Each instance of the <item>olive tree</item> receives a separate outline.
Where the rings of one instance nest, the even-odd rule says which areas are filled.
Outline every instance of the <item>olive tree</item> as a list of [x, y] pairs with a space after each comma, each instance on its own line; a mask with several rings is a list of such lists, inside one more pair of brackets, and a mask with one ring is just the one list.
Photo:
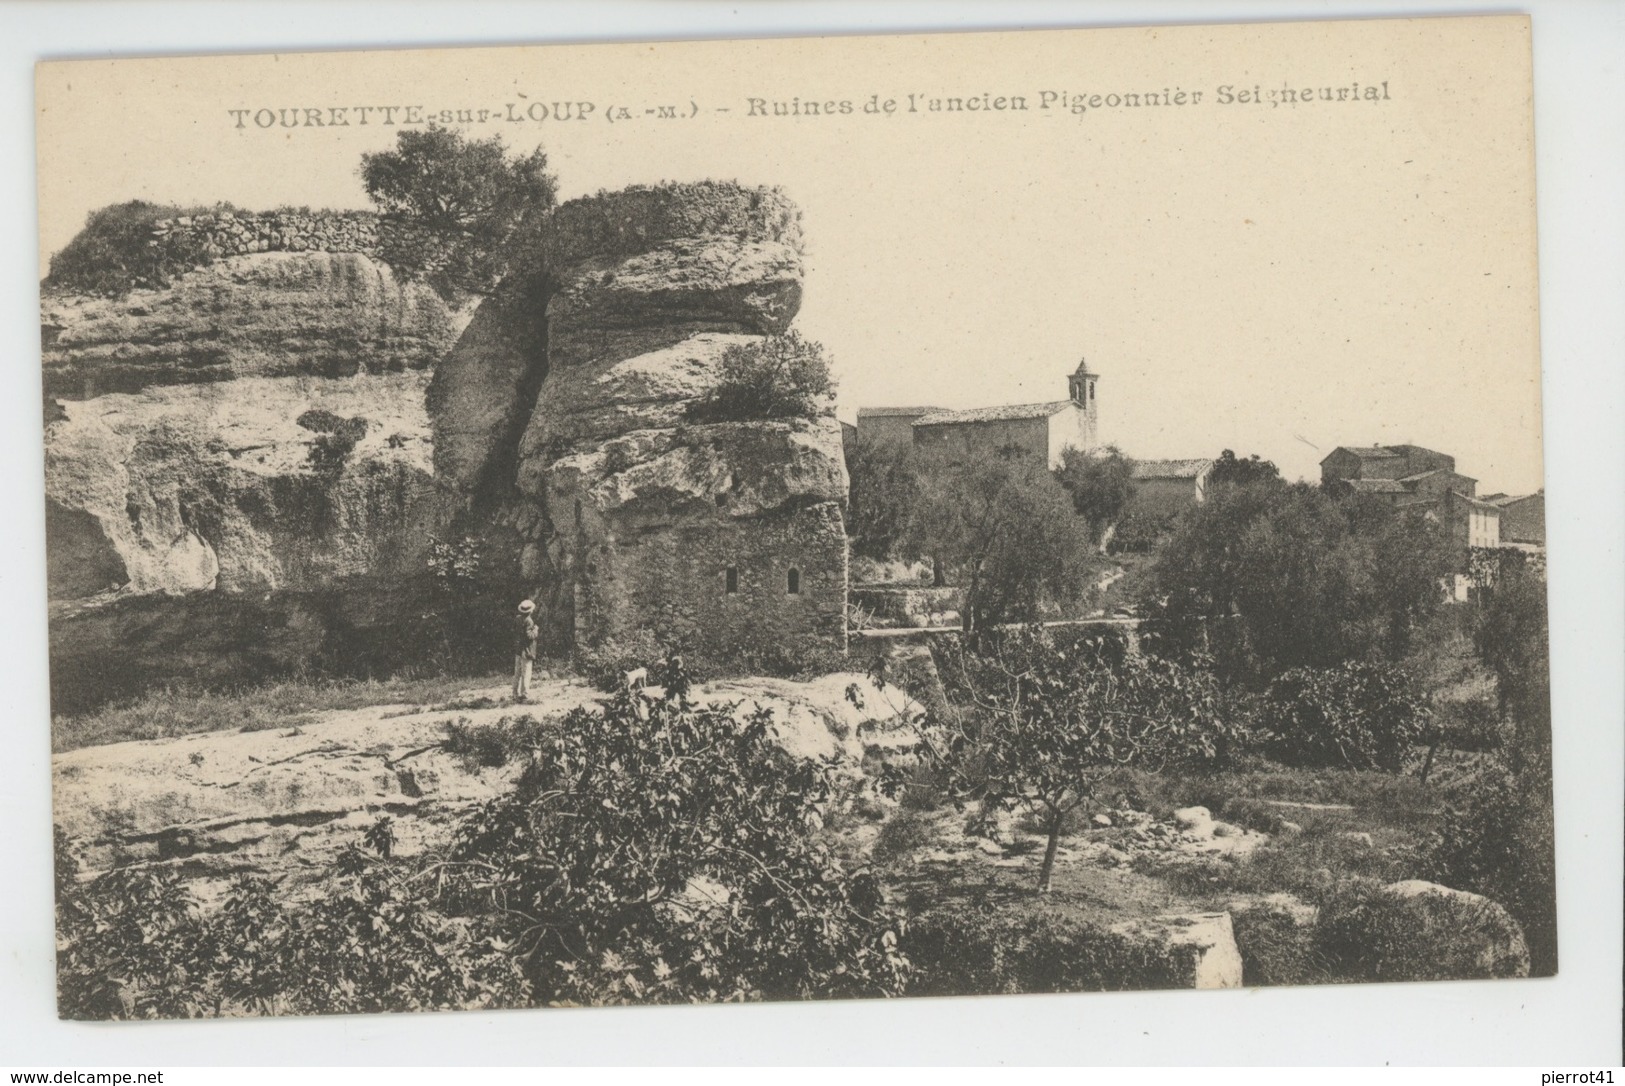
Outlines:
[[943, 679], [962, 711], [924, 730], [925, 755], [946, 771], [961, 798], [978, 798], [987, 805], [1024, 808], [1042, 824], [1048, 838], [1038, 881], [1039, 893], [1050, 889], [1059, 839], [1068, 813], [1094, 800], [1102, 784], [1122, 769], [1212, 764], [1224, 759], [1240, 728], [1226, 722], [1221, 693], [1210, 673], [1139, 653], [1114, 653], [1098, 639], [1062, 639], [1040, 628], [1006, 630], [974, 652], [961, 645], [949, 649]]
[[547, 155], [539, 148], [525, 155], [510, 155], [500, 138], [473, 139], [432, 124], [426, 128], [400, 130], [393, 150], [363, 154], [359, 173], [368, 196], [386, 218], [402, 229], [385, 233], [382, 256], [406, 275], [421, 277], [446, 296], [487, 292], [507, 270], [506, 242], [527, 215], [554, 206], [557, 180], [547, 171]]

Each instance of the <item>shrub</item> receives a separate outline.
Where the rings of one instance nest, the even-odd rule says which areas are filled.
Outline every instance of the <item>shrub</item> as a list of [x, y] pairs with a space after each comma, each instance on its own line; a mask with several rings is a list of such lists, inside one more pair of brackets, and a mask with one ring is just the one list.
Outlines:
[[189, 208], [135, 200], [98, 209], [88, 216], [85, 227], [51, 259], [49, 273], [43, 283], [47, 290], [120, 297], [134, 287], [158, 287], [168, 285], [172, 277], [209, 259], [201, 243], [191, 232], [179, 231], [153, 245], [153, 227], [158, 221], [213, 212], [239, 212], [230, 204]]
[[691, 405], [689, 417], [699, 422], [717, 422], [783, 418], [815, 418], [833, 413], [834, 384], [824, 347], [793, 330], [750, 343], [731, 345], [725, 350], [719, 364], [719, 381], [710, 396]]
[[910, 995], [953, 995], [1166, 989], [1189, 985], [1200, 952], [1192, 946], [1169, 946], [1117, 933], [1081, 918], [1065, 907], [1031, 902], [1001, 908], [983, 903], [942, 905], [912, 920], [902, 944], [916, 972], [909, 986]]
[[530, 715], [504, 716], [493, 724], [474, 724], [465, 717], [445, 724], [446, 737], [442, 742], [442, 749], [459, 759], [468, 771], [477, 772], [479, 768], [497, 768], [535, 749], [542, 734], [542, 725]]
[[461, 827], [450, 861], [469, 864], [469, 891], [496, 906], [523, 902], [523, 912], [503, 910], [502, 925], [539, 1000], [600, 1003], [851, 997], [898, 994], [908, 968], [897, 948], [896, 918], [885, 905], [878, 882], [868, 872], [847, 872], [812, 832], [835, 793], [828, 765], [785, 755], [769, 738], [773, 713], [760, 709], [736, 720], [737, 706], [697, 706], [687, 700], [687, 679], [675, 665], [665, 674], [666, 696], [658, 701], [622, 694], [602, 711], [578, 708], [547, 734], [513, 792], [483, 807]]
[[872, 859], [878, 863], [889, 863], [931, 843], [933, 839], [933, 820], [916, 811], [904, 810], [885, 822], [874, 842], [871, 853]]
[[1331, 979], [1327, 962], [1317, 943], [1314, 924], [1303, 922], [1284, 906], [1267, 901], [1231, 911], [1234, 936], [1243, 961], [1243, 984], [1248, 987], [1323, 983]]
[[1497, 764], [1476, 779], [1465, 783], [1453, 794], [1428, 859], [1434, 878], [1444, 883], [1501, 900], [1523, 928], [1529, 946], [1531, 972], [1536, 976], [1554, 975], [1557, 967], [1554, 832], [1549, 778], [1537, 780], [1531, 771], [1522, 780], [1505, 767]]
[[370, 420], [360, 416], [347, 418], [323, 409], [316, 408], [305, 411], [296, 420], [298, 425], [315, 434], [307, 454], [307, 462], [318, 476], [332, 477], [342, 473], [355, 447], [366, 435], [371, 425]]
[[1399, 770], [1411, 747], [1425, 736], [1429, 721], [1429, 709], [1407, 673], [1389, 664], [1353, 662], [1330, 668], [1295, 668], [1278, 677], [1267, 690], [1262, 715], [1267, 744], [1272, 754], [1286, 764]]
[[1348, 981], [1414, 981], [1524, 976], [1530, 966], [1521, 931], [1504, 908], [1484, 898], [1470, 899], [1448, 894], [1423, 893], [1407, 896], [1388, 891], [1372, 881], [1355, 880], [1343, 886], [1323, 905], [1315, 936], [1319, 952], [1324, 955], [1334, 979]]

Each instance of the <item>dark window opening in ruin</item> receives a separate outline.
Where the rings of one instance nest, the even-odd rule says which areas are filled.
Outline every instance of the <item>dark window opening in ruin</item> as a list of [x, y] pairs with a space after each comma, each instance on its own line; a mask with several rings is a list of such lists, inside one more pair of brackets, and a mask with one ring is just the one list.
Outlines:
[[728, 594], [736, 594], [738, 591], [738, 572], [737, 567], [728, 566], [725, 572], [725, 592]]
[[1091, 382], [1088, 386], [1088, 400], [1093, 400], [1095, 397], [1095, 387]]
[[801, 575], [798, 569], [792, 568], [788, 571], [787, 584], [787, 592], [792, 595], [799, 594], [801, 590]]

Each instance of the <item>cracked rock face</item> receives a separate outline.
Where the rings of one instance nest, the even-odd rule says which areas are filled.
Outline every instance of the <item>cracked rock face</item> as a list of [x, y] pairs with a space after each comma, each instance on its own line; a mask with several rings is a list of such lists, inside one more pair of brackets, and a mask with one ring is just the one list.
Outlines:
[[[410, 372], [363, 379], [249, 378], [224, 383], [166, 387], [60, 403], [62, 417], [46, 428], [46, 475], [49, 587], [53, 600], [80, 599], [107, 592], [183, 594], [214, 589], [234, 593], [319, 587], [342, 577], [418, 568], [435, 514], [422, 374]], [[296, 421], [312, 408], [368, 419], [368, 431], [338, 469], [324, 474], [309, 461], [316, 434]]]

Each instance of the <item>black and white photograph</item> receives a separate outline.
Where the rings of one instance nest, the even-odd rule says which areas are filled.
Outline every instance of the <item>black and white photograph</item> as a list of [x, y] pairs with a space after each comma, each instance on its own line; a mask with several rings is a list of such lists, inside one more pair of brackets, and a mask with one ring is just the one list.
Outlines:
[[1554, 806], [1530, 19], [1506, 17], [46, 61], [35, 72], [57, 1014], [72, 1021], [225, 1018], [1535, 979], [1560, 973]]

